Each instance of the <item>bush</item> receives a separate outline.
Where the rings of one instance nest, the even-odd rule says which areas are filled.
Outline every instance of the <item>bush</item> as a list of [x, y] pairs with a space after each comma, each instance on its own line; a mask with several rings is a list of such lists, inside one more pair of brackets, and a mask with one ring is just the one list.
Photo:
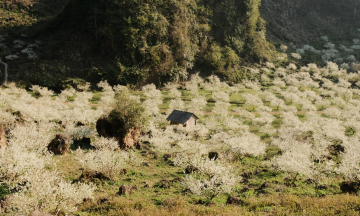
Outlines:
[[139, 100], [133, 96], [129, 95], [125, 93], [121, 92], [115, 96], [116, 101], [114, 109], [110, 113], [107, 118], [107, 119], [112, 126], [113, 134], [119, 135], [119, 137], [124, 138], [131, 129], [141, 129], [146, 123], [146, 118], [144, 114], [144, 109], [141, 104]]

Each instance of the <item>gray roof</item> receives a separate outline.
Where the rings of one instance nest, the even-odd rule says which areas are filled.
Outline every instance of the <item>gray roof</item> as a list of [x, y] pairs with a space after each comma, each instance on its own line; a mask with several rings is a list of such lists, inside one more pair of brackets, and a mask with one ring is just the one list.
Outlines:
[[173, 110], [173, 112], [168, 116], [167, 120], [179, 123], [184, 124], [193, 116], [197, 119], [199, 118], [192, 113], [178, 110]]

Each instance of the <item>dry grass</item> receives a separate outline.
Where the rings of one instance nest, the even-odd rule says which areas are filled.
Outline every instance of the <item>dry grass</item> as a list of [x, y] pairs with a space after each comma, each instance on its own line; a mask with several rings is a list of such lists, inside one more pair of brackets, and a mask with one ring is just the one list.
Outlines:
[[179, 197], [169, 198], [165, 200], [160, 204], [156, 206], [148, 200], [140, 199], [134, 199], [130, 197], [114, 197], [104, 201], [104, 199], [97, 202], [86, 202], [81, 208], [82, 211], [89, 215], [157, 215], [247, 215], [359, 215], [360, 205], [360, 200], [357, 196], [347, 195], [339, 195], [320, 198], [312, 197], [300, 197], [292, 195], [278, 195], [274, 196], [252, 197], [246, 200], [243, 206], [225, 205], [218, 206], [214, 205], [206, 206], [193, 204], [189, 203], [186, 197]]

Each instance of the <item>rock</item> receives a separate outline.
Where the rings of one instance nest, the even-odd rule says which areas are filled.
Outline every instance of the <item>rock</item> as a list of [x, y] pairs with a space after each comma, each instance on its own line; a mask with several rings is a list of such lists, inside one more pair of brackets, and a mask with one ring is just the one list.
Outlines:
[[185, 173], [188, 174], [195, 173], [199, 171], [199, 169], [191, 165], [188, 165], [185, 170]]
[[67, 152], [69, 148], [70, 144], [70, 138], [67, 136], [63, 134], [57, 134], [55, 138], [52, 140], [48, 146], [48, 150], [52, 152], [56, 155], [65, 155]]
[[210, 160], [217, 160], [219, 157], [219, 153], [215, 152], [209, 152], [208, 157]]
[[131, 195], [132, 189], [133, 188], [129, 185], [122, 185], [121, 187], [120, 185], [119, 191], [119, 195], [127, 195], [125, 194]]
[[344, 182], [340, 184], [340, 188], [343, 193], [357, 194], [356, 193], [358, 192], [359, 188], [359, 183], [357, 182]]

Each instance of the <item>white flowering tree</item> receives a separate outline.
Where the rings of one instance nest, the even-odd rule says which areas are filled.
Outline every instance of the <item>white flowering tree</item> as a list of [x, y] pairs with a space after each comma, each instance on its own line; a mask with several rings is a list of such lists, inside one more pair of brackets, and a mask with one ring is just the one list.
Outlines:
[[217, 196], [224, 193], [228, 193], [232, 192], [235, 186], [240, 182], [242, 178], [235, 173], [233, 168], [229, 165], [223, 164], [221, 161], [217, 160], [216, 161], [207, 159], [195, 159], [188, 163], [197, 168], [199, 172], [190, 174], [185, 177], [182, 183], [185, 187], [193, 193], [197, 195], [205, 196], [211, 200]]

